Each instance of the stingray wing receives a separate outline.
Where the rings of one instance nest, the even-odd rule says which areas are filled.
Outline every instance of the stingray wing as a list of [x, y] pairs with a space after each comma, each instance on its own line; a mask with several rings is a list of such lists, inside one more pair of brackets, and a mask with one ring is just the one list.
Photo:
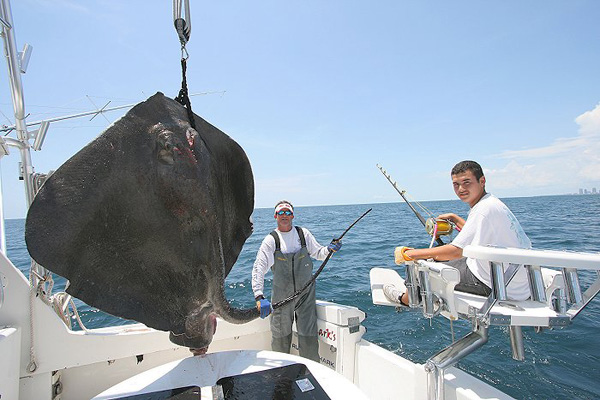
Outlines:
[[68, 292], [88, 304], [118, 316], [139, 321], [157, 329], [180, 331], [190, 310], [223, 295], [223, 281], [231, 269], [252, 229], [249, 219], [253, 210], [254, 187], [250, 164], [242, 148], [228, 136], [201, 118], [195, 115], [196, 132], [189, 127], [185, 110], [180, 104], [159, 93], [137, 105], [102, 134], [61, 166], [42, 186], [28, 212], [26, 224], [26, 242], [30, 254], [39, 264], [71, 281]]

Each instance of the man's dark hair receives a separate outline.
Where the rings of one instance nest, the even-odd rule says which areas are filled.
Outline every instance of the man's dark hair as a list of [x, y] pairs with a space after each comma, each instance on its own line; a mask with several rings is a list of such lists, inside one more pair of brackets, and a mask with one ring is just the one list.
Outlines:
[[466, 172], [466, 171], [470, 170], [474, 175], [478, 181], [484, 174], [481, 166], [475, 161], [466, 160], [458, 163], [452, 168], [451, 175], [455, 175]]

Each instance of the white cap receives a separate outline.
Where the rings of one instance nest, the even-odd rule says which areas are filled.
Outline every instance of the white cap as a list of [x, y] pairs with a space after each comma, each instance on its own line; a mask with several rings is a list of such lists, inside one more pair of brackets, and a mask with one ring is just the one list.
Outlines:
[[282, 204], [278, 204], [275, 209], [275, 214], [277, 214], [280, 210], [285, 209], [287, 209], [293, 212], [293, 207], [288, 203], [280, 203]]

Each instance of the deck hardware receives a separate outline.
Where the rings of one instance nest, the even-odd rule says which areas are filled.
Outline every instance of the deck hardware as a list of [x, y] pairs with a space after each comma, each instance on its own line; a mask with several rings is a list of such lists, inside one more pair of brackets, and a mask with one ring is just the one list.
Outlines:
[[63, 386], [59, 379], [53, 386], [52, 391], [53, 395], [53, 399], [54, 399], [61, 395], [61, 394], [63, 390]]
[[556, 296], [553, 300], [553, 307], [556, 312], [560, 314], [564, 314], [566, 312], [567, 308], [567, 299], [566, 295], [565, 290], [561, 288], [556, 291], [557, 295]]
[[548, 325], [551, 327], [563, 327], [567, 326], [571, 324], [571, 320], [569, 317], [565, 316], [559, 316], [557, 317], [553, 317], [549, 318]]
[[521, 311], [525, 311], [525, 309], [513, 303], [504, 301], [501, 301], [497, 304], [515, 310]]
[[349, 333], [353, 334], [354, 333], [359, 332], [360, 323], [358, 317], [349, 317], [348, 319], [348, 323]]
[[511, 324], [511, 316], [493, 314], [491, 315], [490, 316], [490, 325], [505, 326], [510, 326]]

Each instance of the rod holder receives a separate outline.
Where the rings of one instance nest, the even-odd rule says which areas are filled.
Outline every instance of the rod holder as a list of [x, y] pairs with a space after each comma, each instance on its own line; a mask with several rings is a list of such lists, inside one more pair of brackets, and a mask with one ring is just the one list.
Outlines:
[[580, 284], [576, 268], [563, 268], [563, 276], [565, 281], [566, 291], [566, 298], [569, 303], [574, 304], [579, 304], [583, 302], [583, 298]]
[[541, 267], [537, 265], [525, 265], [527, 272], [528, 270], [529, 283], [532, 299], [539, 302], [546, 303], [547, 301], [547, 297], [545, 291], [545, 289]]
[[50, 123], [47, 121], [42, 121], [36, 133], [34, 141], [32, 148], [36, 151], [42, 150], [41, 149], [41, 148], [45, 139], [49, 126]]
[[507, 300], [506, 285], [505, 285], [503, 265], [500, 263], [491, 261], [490, 263], [491, 279], [493, 287], [494, 297], [499, 301]]
[[409, 301], [409, 305], [411, 308], [415, 308], [419, 306], [418, 287], [418, 283], [417, 279], [418, 273], [417, 264], [410, 262], [406, 264], [406, 270], [407, 278], [405, 284], [407, 291]]
[[433, 318], [434, 314], [433, 295], [430, 288], [430, 284], [429, 280], [428, 271], [420, 270], [419, 273], [419, 278], [421, 289], [421, 293], [423, 304], [423, 313], [424, 317], [429, 318]]

